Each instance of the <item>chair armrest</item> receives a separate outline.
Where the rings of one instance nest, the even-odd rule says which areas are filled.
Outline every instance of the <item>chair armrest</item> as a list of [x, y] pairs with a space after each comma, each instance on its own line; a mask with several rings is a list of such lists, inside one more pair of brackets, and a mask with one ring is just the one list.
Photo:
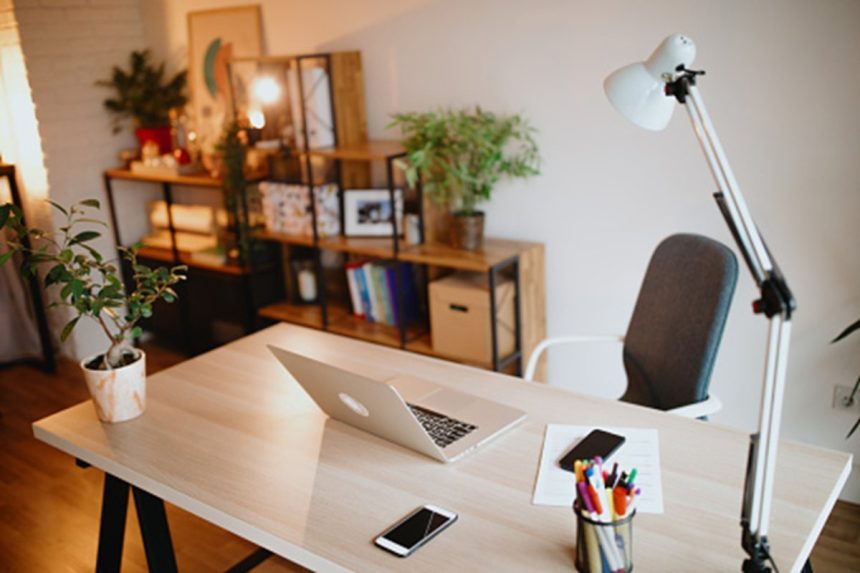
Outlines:
[[712, 395], [706, 400], [688, 405], [668, 410], [666, 412], [688, 418], [699, 418], [717, 413], [722, 409], [722, 401], [717, 397]]
[[523, 378], [528, 381], [532, 381], [541, 354], [549, 347], [560, 344], [591, 342], [624, 342], [624, 335], [587, 335], [585, 336], [568, 336], [547, 338], [538, 343], [529, 358]]

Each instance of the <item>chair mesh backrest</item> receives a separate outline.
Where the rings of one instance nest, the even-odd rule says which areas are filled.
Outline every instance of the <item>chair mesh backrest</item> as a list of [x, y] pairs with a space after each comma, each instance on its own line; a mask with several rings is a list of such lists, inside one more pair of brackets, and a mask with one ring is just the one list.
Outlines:
[[658, 245], [649, 263], [625, 338], [623, 359], [629, 385], [621, 400], [664, 410], [693, 403], [707, 399], [710, 379], [737, 280], [738, 266], [735, 256], [725, 245], [706, 237], [690, 234], [677, 234], [667, 238]]

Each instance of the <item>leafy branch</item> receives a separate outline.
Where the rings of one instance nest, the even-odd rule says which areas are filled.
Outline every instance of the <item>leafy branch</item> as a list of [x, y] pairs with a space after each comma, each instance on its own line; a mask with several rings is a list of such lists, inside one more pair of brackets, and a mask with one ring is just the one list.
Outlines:
[[[158, 301], [172, 302], [178, 297], [172, 287], [185, 278], [186, 266], [150, 268], [137, 262], [137, 247], [120, 248], [122, 256], [130, 265], [133, 272], [134, 290], [127, 294], [119, 277], [116, 261], [108, 261], [89, 243], [101, 236], [101, 232], [91, 229], [80, 230], [83, 225], [107, 227], [102, 220], [86, 216], [89, 209], [101, 209], [97, 199], [86, 199], [67, 208], [49, 201], [54, 208], [65, 217], [65, 221], [56, 234], [26, 227], [21, 209], [10, 203], [0, 205], [0, 230], [7, 228], [14, 237], [0, 244], [6, 250], [0, 254], [0, 265], [7, 263], [16, 254], [23, 254], [22, 273], [35, 278], [39, 265], [51, 265], [45, 276], [45, 286], [59, 288], [57, 300], [50, 304], [49, 308], [60, 306], [71, 308], [75, 315], [62, 329], [60, 339], [65, 342], [83, 316], [91, 317], [98, 323], [110, 341], [110, 346], [102, 357], [102, 365], [105, 370], [123, 366], [123, 356], [132, 339], [140, 335], [139, 321], [152, 315], [153, 305]], [[38, 247], [25, 247], [25, 236], [39, 243]]]
[[115, 96], [104, 100], [103, 105], [112, 115], [112, 127], [115, 134], [121, 130], [122, 121], [127, 118], [133, 118], [136, 127], [149, 128], [161, 127], [169, 125], [169, 110], [185, 106], [188, 99], [185, 92], [187, 81], [187, 71], [181, 71], [168, 80], [165, 76], [165, 64], [153, 65], [150, 61], [150, 51], [134, 51], [130, 54], [128, 71], [116, 66], [112, 69], [111, 78], [97, 81], [95, 85], [114, 89]]
[[421, 113], [407, 113], [395, 114], [388, 128], [399, 127], [403, 136], [408, 162], [399, 163], [405, 172], [409, 184], [415, 186], [420, 176], [424, 192], [440, 205], [450, 206], [467, 214], [474, 213], [476, 205], [491, 198], [492, 190], [502, 177], [523, 178], [539, 174], [540, 155], [534, 137], [535, 129], [520, 115], [502, 116], [475, 107], [456, 110], [445, 109]]

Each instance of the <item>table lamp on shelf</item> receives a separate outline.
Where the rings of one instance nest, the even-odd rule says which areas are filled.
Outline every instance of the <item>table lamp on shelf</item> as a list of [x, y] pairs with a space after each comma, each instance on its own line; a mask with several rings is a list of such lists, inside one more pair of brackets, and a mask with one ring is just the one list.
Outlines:
[[765, 315], [770, 320], [758, 432], [751, 435], [741, 519], [743, 548], [748, 556], [741, 567], [744, 572], [769, 572], [768, 561], [772, 563], [767, 538], [790, 333], [790, 320], [796, 305], [794, 298], [754, 223], [696, 86], [696, 80], [706, 72], [688, 69], [696, 55], [695, 45], [689, 37], [677, 34], [666, 38], [646, 60], [623, 67], [606, 78], [604, 88], [608, 99], [621, 114], [641, 127], [656, 131], [665, 129], [678, 102], [685, 106], [717, 187], [714, 197], [760, 291], [760, 298], [753, 303], [753, 313]]

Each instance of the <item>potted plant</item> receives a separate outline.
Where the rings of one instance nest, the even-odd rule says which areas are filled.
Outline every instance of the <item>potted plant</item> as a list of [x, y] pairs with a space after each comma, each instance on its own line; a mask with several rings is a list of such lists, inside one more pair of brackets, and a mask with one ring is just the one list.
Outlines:
[[128, 71], [115, 65], [109, 79], [97, 81], [96, 85], [114, 89], [114, 96], [104, 100], [103, 105], [111, 113], [113, 133], [118, 133], [126, 119], [131, 118], [141, 148], [149, 141], [155, 142], [159, 148], [159, 153], [164, 154], [173, 151], [170, 123], [170, 111], [185, 106], [187, 102], [186, 90], [187, 72], [182, 70], [167, 81], [163, 62], [157, 66], [151, 63], [149, 50], [144, 51], [134, 51], [130, 54]]
[[[854, 332], [860, 329], [860, 320], [857, 320], [845, 329], [835, 338], [830, 343], [835, 343], [845, 338]], [[849, 405], [853, 403], [860, 388], [860, 376], [856, 381], [849, 396], [845, 398]], [[860, 418], [859, 418], [852, 427], [846, 437], [846, 439], [850, 438], [860, 426]]]
[[[172, 287], [185, 278], [186, 266], [152, 269], [137, 262], [136, 247], [119, 249], [133, 272], [134, 288], [130, 293], [125, 292], [115, 262], [108, 261], [89, 243], [101, 235], [89, 226], [106, 224], [87, 215], [89, 210], [100, 208], [98, 200], [88, 199], [67, 208], [51, 203], [66, 219], [57, 234], [26, 227], [20, 208], [10, 203], [0, 205], [0, 230], [9, 229], [12, 238], [0, 243], [4, 248], [0, 255], [0, 265], [7, 263], [16, 253], [24, 254], [22, 272], [34, 278], [40, 265], [48, 265], [44, 284], [57, 290], [57, 300], [48, 307], [64, 306], [71, 309], [73, 317], [62, 329], [60, 340], [66, 340], [82, 317], [89, 317], [98, 323], [110, 341], [105, 352], [84, 359], [80, 363], [99, 418], [105, 422], [120, 422], [139, 416], [145, 408], [145, 356], [143, 351], [132, 347], [131, 341], [140, 335], [139, 321], [152, 315], [154, 304], [158, 301], [172, 302], [177, 296]], [[28, 235], [41, 245], [25, 249], [22, 239]]]
[[429, 112], [395, 114], [389, 127], [399, 127], [403, 136], [408, 161], [402, 164], [409, 184], [414, 186], [420, 177], [424, 192], [436, 203], [452, 210], [454, 218], [450, 236], [454, 246], [470, 250], [480, 249], [483, 239], [484, 213], [476, 208], [481, 202], [489, 200], [495, 186], [503, 177], [523, 178], [537, 174], [540, 160], [537, 145], [533, 138], [534, 130], [521, 115], [498, 115], [476, 107], [458, 110], [444, 109]]

